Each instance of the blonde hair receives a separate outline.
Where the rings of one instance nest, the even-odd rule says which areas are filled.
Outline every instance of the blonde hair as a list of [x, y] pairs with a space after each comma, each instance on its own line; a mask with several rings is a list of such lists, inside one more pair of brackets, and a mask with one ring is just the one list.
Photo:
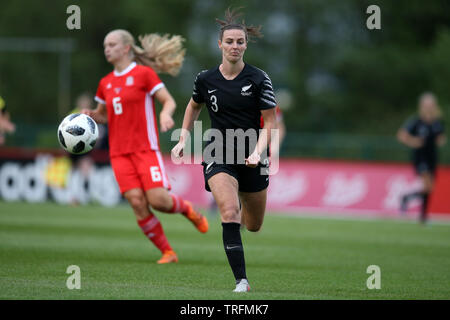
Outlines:
[[140, 42], [141, 46], [137, 46], [134, 38], [128, 30], [119, 29], [111, 32], [118, 32], [120, 35], [124, 44], [131, 46], [130, 54], [133, 60], [140, 64], [148, 66], [158, 73], [166, 73], [175, 76], [179, 73], [183, 63], [186, 50], [183, 48], [182, 44], [185, 39], [178, 35], [173, 35], [169, 38], [169, 34], [160, 35], [155, 33], [142, 35], [138, 38]]

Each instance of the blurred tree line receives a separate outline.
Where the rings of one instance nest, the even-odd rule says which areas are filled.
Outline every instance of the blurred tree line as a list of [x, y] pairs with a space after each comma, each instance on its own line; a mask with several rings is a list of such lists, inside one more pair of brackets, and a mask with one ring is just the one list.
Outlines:
[[[263, 25], [264, 38], [250, 44], [244, 60], [267, 71], [271, 77], [275, 87], [289, 90], [292, 94], [292, 107], [284, 111], [288, 130], [313, 133], [377, 134], [393, 135], [406, 118], [416, 111], [417, 97], [425, 90], [432, 90], [438, 96], [446, 120], [450, 119], [450, 90], [448, 90], [450, 75], [450, 2], [445, 0], [382, 1], [350, 0], [343, 1], [307, 0], [259, 0], [237, 1], [183, 0], [112, 0], [108, 1], [68, 0], [2, 0], [0, 15], [0, 37], [69, 38], [75, 40], [75, 49], [71, 58], [71, 100], [84, 91], [95, 93], [99, 79], [112, 70], [103, 57], [103, 39], [108, 31], [118, 28], [126, 29], [136, 36], [153, 32], [179, 34], [186, 38], [187, 56], [179, 77], [161, 76], [178, 103], [176, 116], [177, 126], [181, 125], [184, 108], [191, 94], [193, 81], [198, 71], [216, 66], [222, 57], [217, 47], [218, 29], [215, 18], [221, 18], [227, 6], [244, 6], [245, 20], [248, 24]], [[0, 93], [5, 99], [14, 120], [23, 124], [38, 123], [52, 125], [60, 120], [57, 110], [58, 70], [58, 55], [49, 53], [0, 52]], [[81, 30], [67, 30], [66, 25], [66, 9], [71, 3], [81, 7]], [[377, 4], [381, 10], [381, 30], [368, 30], [366, 26], [367, 6]], [[201, 118], [206, 120], [207, 114], [203, 111]]]

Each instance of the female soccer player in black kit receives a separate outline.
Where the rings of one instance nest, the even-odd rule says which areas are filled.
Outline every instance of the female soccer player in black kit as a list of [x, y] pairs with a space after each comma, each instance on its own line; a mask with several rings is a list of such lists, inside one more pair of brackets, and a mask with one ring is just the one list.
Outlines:
[[[211, 191], [220, 211], [223, 230], [223, 245], [236, 282], [235, 292], [248, 292], [250, 288], [246, 275], [244, 255], [240, 232], [241, 222], [250, 231], [257, 232], [261, 227], [264, 217], [269, 179], [267, 167], [268, 160], [265, 156], [270, 138], [271, 129], [276, 129], [275, 100], [271, 80], [265, 72], [244, 62], [243, 57], [250, 37], [260, 37], [261, 26], [255, 27], [236, 22], [240, 14], [227, 9], [224, 21], [216, 19], [221, 26], [218, 45], [222, 52], [222, 64], [199, 73], [195, 81], [193, 94], [186, 108], [180, 139], [172, 151], [175, 157], [182, 156], [188, 134], [201, 110], [202, 104], [206, 104], [211, 121], [211, 127], [220, 132], [226, 141], [216, 136], [214, 142], [222, 143], [223, 157], [218, 156], [219, 148], [209, 156], [206, 151], [208, 147], [203, 152], [205, 187], [207, 191]], [[255, 139], [247, 139], [243, 144], [227, 138], [225, 132], [230, 129], [255, 133]], [[261, 114], [264, 120], [264, 129], [259, 135]]]
[[427, 218], [428, 204], [429, 195], [432, 191], [438, 160], [438, 155], [437, 146], [441, 146], [445, 144], [446, 139], [444, 133], [444, 129], [443, 125], [439, 119], [440, 115], [440, 111], [435, 96], [428, 92], [421, 95], [419, 99], [419, 115], [408, 120], [403, 127], [399, 129], [397, 136], [398, 140], [407, 146], [413, 149], [412, 156], [412, 161], [416, 172], [421, 178], [423, 185], [423, 190], [403, 196], [401, 203], [401, 211], [406, 212], [408, 201], [419, 196], [422, 200], [422, 205], [420, 217], [420, 222], [425, 223]]

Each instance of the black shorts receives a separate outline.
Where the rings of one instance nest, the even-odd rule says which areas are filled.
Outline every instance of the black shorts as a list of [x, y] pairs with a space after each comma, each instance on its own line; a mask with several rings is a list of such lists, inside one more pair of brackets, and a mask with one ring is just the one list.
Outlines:
[[427, 172], [434, 176], [436, 172], [436, 162], [432, 161], [414, 161], [414, 163], [413, 163], [416, 173], [420, 175], [421, 174], [425, 172]]
[[267, 188], [269, 184], [269, 179], [268, 170], [269, 168], [268, 164], [260, 164], [254, 168], [250, 168], [243, 164], [218, 164], [214, 162], [208, 163], [202, 162], [205, 185], [205, 189], [209, 192], [211, 192], [208, 184], [208, 180], [217, 173], [222, 172], [226, 173], [234, 177], [238, 182], [240, 192], [258, 192]]

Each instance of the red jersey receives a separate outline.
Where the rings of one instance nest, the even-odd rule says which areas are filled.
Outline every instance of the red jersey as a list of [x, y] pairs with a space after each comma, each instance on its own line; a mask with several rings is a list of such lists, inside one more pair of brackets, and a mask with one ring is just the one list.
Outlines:
[[153, 96], [155, 92], [164, 86], [156, 73], [148, 66], [138, 65], [134, 62], [121, 72], [114, 71], [102, 78], [99, 84], [95, 98], [96, 101], [106, 105], [108, 117], [109, 138], [110, 156], [127, 154], [145, 150], [159, 150], [159, 138]]
[[[281, 120], [283, 119], [283, 115], [281, 110], [277, 104], [275, 111], [276, 111], [276, 121], [277, 123]], [[261, 115], [260, 122], [260, 128], [263, 128], [264, 126], [264, 120], [262, 116]]]

